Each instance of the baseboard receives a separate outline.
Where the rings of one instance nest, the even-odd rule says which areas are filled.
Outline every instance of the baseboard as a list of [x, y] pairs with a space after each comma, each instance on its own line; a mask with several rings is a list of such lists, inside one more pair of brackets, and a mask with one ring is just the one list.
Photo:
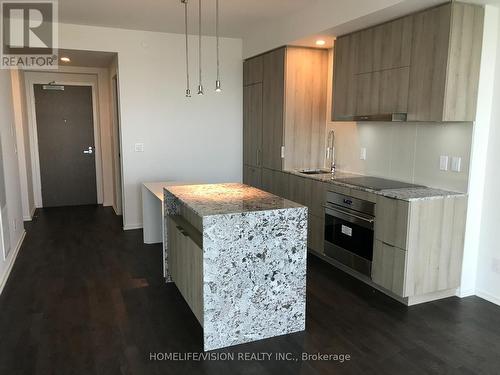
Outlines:
[[456, 294], [457, 297], [464, 298], [476, 295], [476, 291], [472, 289], [467, 290], [463, 290], [459, 289]]
[[26, 235], [26, 231], [23, 231], [23, 232], [8, 262], [7, 266], [6, 271], [0, 280], [0, 294], [2, 293], [5, 285], [7, 281], [14, 264], [25, 237]]
[[481, 290], [477, 290], [476, 293], [477, 296], [488, 301], [492, 303], [500, 306], [500, 297], [496, 296], [493, 295], [487, 292]]
[[127, 231], [128, 230], [142, 229], [143, 228], [143, 224], [128, 224], [123, 226], [123, 230]]
[[38, 208], [34, 206], [35, 207], [32, 207], [30, 214], [30, 216], [23, 216], [23, 221], [32, 221], [33, 218], [36, 210]]

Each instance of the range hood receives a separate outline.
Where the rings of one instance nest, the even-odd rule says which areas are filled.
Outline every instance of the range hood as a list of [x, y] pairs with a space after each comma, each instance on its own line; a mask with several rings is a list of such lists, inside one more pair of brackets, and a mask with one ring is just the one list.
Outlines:
[[352, 121], [360, 122], [364, 121], [368, 121], [391, 122], [403, 122], [407, 121], [407, 113], [386, 113], [382, 114], [360, 115], [352, 116]]

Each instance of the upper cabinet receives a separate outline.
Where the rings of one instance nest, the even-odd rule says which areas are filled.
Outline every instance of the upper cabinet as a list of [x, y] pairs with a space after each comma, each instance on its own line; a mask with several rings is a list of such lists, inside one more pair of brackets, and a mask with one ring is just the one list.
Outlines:
[[361, 121], [371, 119], [389, 120], [394, 118], [411, 121], [473, 121], [475, 116], [484, 11], [481, 6], [453, 2], [357, 32], [339, 37], [335, 43], [333, 109], [332, 117], [334, 121]]
[[251, 85], [257, 83], [262, 83], [263, 77], [263, 56], [258, 56], [253, 58], [246, 60], [243, 67], [244, 69], [243, 82], [244, 86]]
[[283, 47], [244, 61], [244, 101], [243, 105], [244, 129], [243, 141], [244, 149], [244, 165], [258, 167], [279, 171], [298, 168], [314, 168], [321, 167], [323, 163], [326, 114], [327, 79], [328, 73], [328, 52], [325, 50], [295, 47]]
[[460, 3], [451, 3], [419, 13], [414, 16], [414, 35], [412, 49], [408, 117], [409, 121], [474, 121], [476, 110], [483, 28], [484, 8], [480, 6]]

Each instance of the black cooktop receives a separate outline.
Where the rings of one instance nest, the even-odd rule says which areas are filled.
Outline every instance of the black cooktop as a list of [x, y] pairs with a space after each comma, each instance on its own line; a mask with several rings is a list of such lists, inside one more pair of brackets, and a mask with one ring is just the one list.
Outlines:
[[378, 191], [383, 190], [390, 189], [413, 188], [419, 188], [424, 186], [397, 181], [374, 177], [364, 176], [357, 177], [343, 178], [335, 179], [336, 181], [353, 185], [367, 188]]

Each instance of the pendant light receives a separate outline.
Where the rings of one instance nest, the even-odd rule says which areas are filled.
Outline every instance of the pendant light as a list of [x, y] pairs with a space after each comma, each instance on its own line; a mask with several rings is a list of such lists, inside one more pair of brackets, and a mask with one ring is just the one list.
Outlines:
[[189, 74], [189, 63], [188, 42], [188, 9], [187, 11], [188, 0], [181, 0], [181, 3], [184, 4], [184, 8], [185, 30], [185, 49], [186, 71], [186, 89], [185, 96], [187, 97], [191, 97], [190, 85]]
[[215, 89], [216, 92], [220, 92], [222, 91], [221, 87], [220, 76], [220, 68], [219, 47], [219, 0], [216, 0], [216, 48], [217, 68], [217, 73]]
[[202, 27], [201, 22], [202, 24], [201, 17], [201, 0], [198, 0], [199, 4], [198, 24], [198, 28], [199, 36], [198, 34], [199, 64], [199, 82], [197, 95], [202, 95], [204, 94], [203, 90], [202, 79], [202, 56], [201, 58], [202, 50]]

